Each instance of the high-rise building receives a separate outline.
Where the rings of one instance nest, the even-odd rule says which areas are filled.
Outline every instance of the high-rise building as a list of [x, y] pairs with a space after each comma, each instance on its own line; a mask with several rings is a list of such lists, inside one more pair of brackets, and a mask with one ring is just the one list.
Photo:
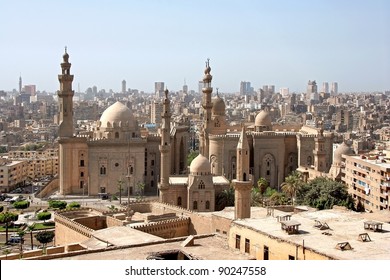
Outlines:
[[20, 74], [19, 81], [19, 94], [23, 93], [22, 92], [22, 78]]
[[198, 84], [198, 93], [201, 94], [202, 94], [203, 82], [204, 81], [199, 81]]
[[240, 86], [240, 95], [248, 95], [252, 94], [254, 90], [253, 91], [253, 87], [251, 87], [251, 82], [241, 81]]
[[92, 89], [93, 94], [96, 95], [98, 91], [97, 92], [97, 87], [95, 86], [93, 86]]
[[126, 93], [126, 80], [123, 80], [122, 83], [122, 93]]
[[25, 85], [24, 88], [24, 92], [29, 95], [33, 96], [36, 95], [36, 85]]
[[185, 80], [184, 79], [184, 83], [182, 91], [183, 89], [183, 93], [188, 93], [188, 85], [187, 85]]
[[283, 96], [288, 96], [289, 94], [289, 88], [280, 88], [280, 94]]
[[331, 87], [331, 95], [337, 95], [338, 93], [338, 83], [336, 82], [332, 82]]
[[323, 82], [322, 88], [321, 92], [325, 93], [329, 93], [329, 83], [327, 82]]
[[155, 82], [155, 95], [157, 99], [158, 97], [158, 99], [163, 96], [164, 90], [165, 85], [164, 82]]
[[316, 80], [312, 81], [309, 80], [307, 87], [307, 92], [306, 99], [308, 103], [312, 102], [313, 101], [318, 101], [319, 99], [317, 88]]
[[153, 101], [151, 105], [151, 118], [150, 122], [156, 124], [160, 124], [162, 119], [161, 117], [162, 109], [162, 105], [161, 103], [157, 101]]

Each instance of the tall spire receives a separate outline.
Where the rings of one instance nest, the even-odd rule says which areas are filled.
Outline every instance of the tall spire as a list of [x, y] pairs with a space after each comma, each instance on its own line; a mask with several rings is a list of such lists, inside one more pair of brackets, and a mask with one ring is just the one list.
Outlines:
[[170, 111], [170, 101], [168, 96], [169, 92], [167, 88], [164, 93], [165, 93], [165, 97], [163, 101], [163, 112], [161, 116], [162, 118], [162, 123], [160, 132], [161, 136], [161, 143], [159, 149], [161, 154], [160, 175], [160, 181], [158, 185], [160, 192], [160, 196], [159, 198], [161, 202], [168, 202], [168, 197], [167, 196], [169, 184], [169, 178], [171, 167], [171, 162], [170, 153], [171, 149], [170, 140], [170, 120], [171, 116]]
[[59, 107], [59, 131], [58, 133], [59, 137], [73, 137], [73, 100], [74, 92], [72, 89], [72, 84], [74, 76], [70, 74], [71, 63], [69, 63], [69, 54], [67, 53], [67, 49], [65, 46], [65, 52], [63, 56], [63, 61], [61, 64], [62, 73], [58, 77], [60, 84], [60, 89], [57, 93], [59, 98], [58, 97]]
[[210, 73], [211, 71], [210, 62], [209, 64], [210, 59], [208, 58], [206, 62], [206, 67], [204, 71], [203, 84], [202, 93], [203, 91], [203, 97], [202, 106], [204, 110], [203, 127], [201, 138], [201, 153], [207, 158], [209, 158], [209, 135], [211, 127], [212, 127], [211, 112], [213, 106], [211, 100], [211, 96], [213, 89], [211, 86], [212, 76]]

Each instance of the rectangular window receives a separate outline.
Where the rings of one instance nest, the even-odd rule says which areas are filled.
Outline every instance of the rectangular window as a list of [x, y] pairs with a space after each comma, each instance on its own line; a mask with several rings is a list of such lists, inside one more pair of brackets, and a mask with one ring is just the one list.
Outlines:
[[245, 253], [250, 253], [250, 240], [249, 239], [245, 239]]
[[263, 260], [269, 260], [269, 248], [266, 246], [264, 246], [263, 255]]
[[240, 249], [241, 236], [240, 235], [236, 235], [236, 242], [235, 247], [236, 249]]
[[288, 258], [288, 260], [295, 260], [295, 257], [291, 255], [289, 255]]
[[84, 160], [80, 160], [80, 166], [82, 166], [83, 168], [84, 164]]

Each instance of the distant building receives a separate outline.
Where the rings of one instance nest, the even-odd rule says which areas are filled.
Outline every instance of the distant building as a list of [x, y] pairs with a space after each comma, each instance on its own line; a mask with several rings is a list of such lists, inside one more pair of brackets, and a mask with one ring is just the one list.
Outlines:
[[329, 83], [327, 82], [323, 82], [322, 88], [321, 92], [325, 93], [329, 93]]
[[164, 82], [155, 82], [155, 97], [159, 99], [160, 98], [162, 97], [164, 92], [165, 84]]
[[5, 192], [9, 192], [14, 189], [25, 184], [27, 177], [28, 164], [27, 161], [17, 161], [0, 158], [0, 192], [4, 193]]
[[122, 93], [126, 93], [126, 80], [123, 80], [122, 83]]
[[162, 104], [159, 102], [154, 100], [151, 105], [151, 116], [150, 123], [156, 124], [160, 124], [161, 122]]
[[249, 95], [253, 94], [254, 90], [252, 86], [251, 88], [251, 83], [246, 81], [241, 81], [240, 84], [240, 95]]
[[338, 83], [336, 82], [332, 82], [331, 87], [331, 95], [337, 95], [338, 93]]
[[29, 95], [32, 96], [36, 95], [36, 85], [25, 85], [24, 88], [24, 92]]

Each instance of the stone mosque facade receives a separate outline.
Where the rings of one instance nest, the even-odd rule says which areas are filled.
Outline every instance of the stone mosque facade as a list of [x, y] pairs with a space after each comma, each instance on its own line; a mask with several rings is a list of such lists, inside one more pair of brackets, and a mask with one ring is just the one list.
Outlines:
[[226, 124], [225, 102], [218, 94], [213, 98], [211, 67], [207, 60], [203, 81], [202, 97], [203, 119], [199, 135], [200, 145], [200, 153], [192, 162], [188, 170], [186, 162], [189, 138], [189, 127], [171, 123], [170, 102], [167, 89], [163, 99], [162, 124], [158, 134], [145, 136], [141, 135], [139, 126], [130, 109], [124, 104], [117, 102], [106, 109], [92, 129], [75, 136], [73, 130], [72, 82], [74, 77], [70, 73], [69, 55], [65, 52], [61, 66], [63, 73], [59, 75], [60, 89], [58, 93], [60, 110], [59, 125], [60, 173], [59, 171], [60, 194], [80, 194], [97, 195], [101, 193], [118, 193], [118, 180], [123, 181], [124, 190], [134, 194], [137, 183], [145, 183], [144, 193], [159, 194], [159, 201], [196, 211], [215, 211], [215, 196], [232, 185], [235, 188], [237, 203], [241, 203], [240, 213], [236, 213], [236, 217], [245, 217], [247, 212], [248, 189], [261, 177], [265, 178], [273, 188], [278, 188], [289, 174], [297, 169], [325, 176], [332, 166], [333, 156], [333, 133], [324, 133], [321, 128], [303, 126], [299, 131], [280, 128], [274, 130], [270, 114], [266, 108], [258, 113], [253, 125], [242, 125], [241, 131], [235, 131]]

